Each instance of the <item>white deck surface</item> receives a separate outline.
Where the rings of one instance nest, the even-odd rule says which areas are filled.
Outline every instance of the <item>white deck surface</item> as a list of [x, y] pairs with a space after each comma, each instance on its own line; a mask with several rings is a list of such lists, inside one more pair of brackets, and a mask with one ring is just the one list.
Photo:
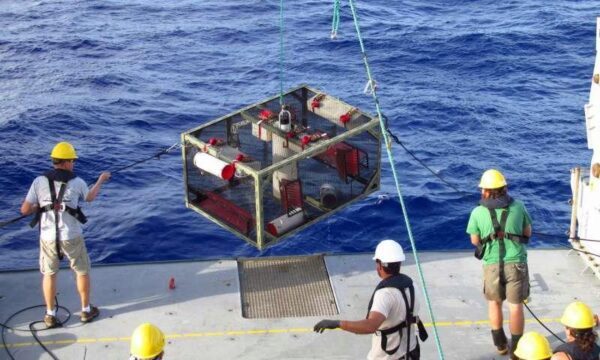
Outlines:
[[[61, 270], [59, 277], [59, 302], [76, 313], [66, 327], [40, 332], [40, 336], [60, 359], [127, 359], [129, 354], [129, 338], [135, 326], [148, 321], [157, 325], [167, 334], [166, 359], [365, 359], [370, 345], [370, 335], [356, 335], [341, 331], [328, 331], [323, 334], [312, 333], [312, 327], [321, 317], [270, 319], [243, 319], [241, 312], [237, 264], [235, 260], [130, 265], [98, 266], [92, 270], [92, 302], [101, 308], [101, 317], [86, 326], [79, 323], [79, 305], [72, 274], [69, 270]], [[422, 252], [420, 256], [438, 328], [445, 359], [509, 359], [495, 355], [487, 322], [486, 304], [482, 294], [481, 264], [468, 252]], [[529, 250], [529, 261], [532, 290], [531, 309], [554, 331], [563, 335], [558, 319], [567, 304], [577, 298], [591, 305], [596, 312], [600, 312], [600, 281], [590, 272], [581, 273], [584, 267], [579, 257], [562, 250]], [[378, 280], [370, 254], [325, 257], [340, 312], [339, 319], [359, 319], [365, 316], [367, 303]], [[21, 308], [42, 303], [39, 272], [34, 271], [0, 273], [0, 323]], [[29, 333], [13, 333], [8, 331], [6, 335], [8, 347], [17, 359], [51, 359], [35, 342]], [[438, 358], [429, 317], [424, 302], [419, 315], [427, 322], [430, 339], [422, 345], [422, 360]], [[11, 322], [10, 326], [27, 327], [29, 322], [43, 318], [43, 309], [35, 309], [21, 315]], [[559, 344], [526, 312], [526, 330], [535, 330], [547, 335], [553, 347]], [[402, 270], [419, 283], [413, 259], [410, 255]], [[176, 289], [168, 290], [168, 281], [172, 275], [176, 281]], [[0, 349], [0, 359], [8, 359], [4, 347]]]

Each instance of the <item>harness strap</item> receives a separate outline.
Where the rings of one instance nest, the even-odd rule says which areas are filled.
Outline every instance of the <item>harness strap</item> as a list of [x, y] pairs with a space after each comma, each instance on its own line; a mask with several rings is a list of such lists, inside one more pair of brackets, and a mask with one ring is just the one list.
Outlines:
[[492, 209], [488, 208], [491, 218], [494, 229], [494, 234], [496, 238], [504, 238], [504, 231], [506, 220], [504, 215], [508, 213], [508, 211], [503, 212], [502, 214], [501, 221], [505, 220], [503, 224], [502, 224], [498, 222], [497, 215], [495, 209]]
[[407, 360], [409, 355], [410, 349], [410, 338], [411, 340], [410, 332], [411, 326], [416, 320], [413, 314], [414, 308], [414, 288], [412, 285], [409, 289], [411, 298], [410, 307], [409, 307], [405, 292], [403, 290], [402, 295], [403, 299], [406, 306], [407, 314], [406, 320], [407, 326], [407, 344], [405, 356]]
[[484, 243], [494, 240], [507, 238], [513, 241], [525, 244], [529, 243], [529, 237], [521, 235], [509, 233], [505, 233], [505, 228], [508, 215], [508, 208], [506, 208], [506, 211], [502, 213], [502, 216], [500, 222], [498, 222], [495, 210], [490, 208], [487, 208], [491, 216], [492, 222], [494, 228], [494, 232], [486, 237], [481, 239], [482, 243], [486, 244]]
[[[407, 327], [407, 335], [410, 338], [410, 329], [411, 325], [416, 323], [419, 328], [419, 336], [422, 341], [426, 340], [428, 335], [420, 319], [414, 316], [415, 292], [412, 280], [407, 276], [403, 274], [398, 274], [381, 281], [377, 286], [370, 299], [367, 312], [367, 319], [373, 304], [374, 298], [376, 291], [383, 288], [394, 288], [399, 290], [402, 296], [406, 311], [405, 319], [393, 327], [387, 329], [377, 330], [381, 335], [381, 347], [384, 352], [389, 355], [393, 355], [398, 351], [400, 344], [395, 348], [389, 351], [387, 349], [387, 336], [398, 333], [400, 342], [402, 338], [402, 330]], [[410, 340], [411, 339], [407, 339], [407, 351], [404, 357], [408, 357], [410, 346]], [[407, 298], [405, 290], [408, 289], [411, 297], [410, 304]]]
[[[500, 223], [501, 231], [498, 235], [503, 235], [498, 237], [499, 245], [499, 279], [502, 284], [506, 284], [506, 278], [504, 268], [504, 257], [506, 254], [506, 245], [504, 240], [505, 228], [508, 215], [508, 207], [506, 211], [502, 212]], [[495, 214], [495, 210], [492, 210], [494, 214]]]
[[[522, 244], [528, 244], [530, 238], [522, 235], [519, 235], [505, 232], [503, 237], [513, 241], [518, 242]], [[494, 234], [491, 234], [481, 239], [482, 244], [483, 243], [487, 243], [497, 238]]]
[[61, 183], [59, 191], [58, 196], [56, 195], [56, 191], [53, 180], [49, 179], [48, 178], [52, 205], [52, 207], [55, 217], [55, 222], [56, 241], [55, 239], [56, 249], [59, 260], [62, 260], [64, 256], [63, 256], [60, 245], [59, 217], [59, 214], [61, 209], [61, 205], [66, 189], [66, 183]]
[[507, 207], [502, 213], [501, 218], [499, 223], [498, 221], [495, 209], [490, 209], [488, 208], [492, 221], [494, 228], [496, 240], [498, 241], [499, 247], [499, 279], [502, 284], [506, 284], [506, 279], [504, 269], [504, 257], [506, 253], [506, 249], [504, 240], [506, 221], [507, 223], [508, 214], [509, 212]]
[[[50, 185], [51, 199], [52, 203], [48, 205], [39, 208], [30, 222], [29, 226], [33, 228], [39, 223], [41, 219], [41, 215], [45, 212], [54, 211], [54, 197], [51, 197], [56, 194], [54, 187]], [[50, 172], [45, 175], [51, 185], [55, 180], [63, 183], [67, 183], [76, 176], [71, 172], [59, 172], [58, 173], [56, 169], [54, 172]], [[65, 204], [60, 206], [62, 210], [72, 216], [78, 221], [83, 224], [87, 223], [88, 220], [86, 216], [83, 212], [80, 206], [73, 208], [68, 206]], [[58, 202], [62, 204], [62, 198]], [[64, 205], [64, 209], [62, 208]]]
[[[81, 209], [81, 207], [73, 208], [66, 205], [64, 207], [64, 211], [68, 213], [81, 223], [83, 224], [87, 223], [88, 219], [87, 218]], [[53, 206], [50, 204], [43, 207], [39, 208], [38, 213], [35, 215], [38, 216], [45, 212], [53, 211]], [[39, 222], [39, 218], [31, 221], [30, 226], [34, 227]]]
[[[383, 330], [379, 330], [381, 333], [382, 338], [381, 341], [381, 347], [384, 352], [389, 355], [391, 355], [395, 354], [398, 350], [400, 346], [400, 344], [396, 347], [390, 350], [387, 350], [387, 335], [391, 335], [397, 332], [399, 333], [403, 330], [402, 329], [406, 327], [406, 323], [404, 320], [403, 322], [391, 328]], [[400, 339], [402, 338], [400, 335]]]
[[[412, 284], [406, 288], [408, 288], [410, 293], [411, 299], [409, 303], [406, 293], [403, 289], [398, 289], [402, 296], [406, 311], [406, 319], [395, 326], [384, 330], [379, 330], [382, 336], [381, 347], [384, 352], [389, 355], [393, 355], [398, 351], [402, 337], [402, 332], [404, 328], [407, 328], [407, 345], [405, 357], [410, 353], [410, 326], [418, 321], [413, 315], [414, 309], [414, 287]], [[390, 350], [387, 350], [387, 336], [397, 332], [399, 335], [399, 345]]]

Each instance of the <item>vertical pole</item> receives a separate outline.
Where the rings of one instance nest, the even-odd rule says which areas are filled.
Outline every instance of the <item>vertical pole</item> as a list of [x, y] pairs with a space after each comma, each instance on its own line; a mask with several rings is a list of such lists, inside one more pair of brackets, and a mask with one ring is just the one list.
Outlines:
[[184, 195], [186, 207], [189, 207], [189, 200], [188, 181], [188, 177], [186, 155], [187, 146], [186, 145], [186, 134], [181, 133], [181, 145], [182, 143], [181, 149], [182, 159], [183, 169], [183, 173]]
[[255, 191], [255, 197], [256, 219], [255, 217], [256, 225], [256, 244], [258, 249], [262, 251], [264, 247], [264, 223], [263, 206], [262, 202], [263, 196], [262, 186], [263, 178], [260, 172], [253, 174]]
[[572, 208], [570, 225], [569, 236], [569, 241], [572, 242], [577, 241], [577, 213], [579, 202], [579, 198], [581, 175], [581, 167], [576, 167], [571, 170], [571, 182], [574, 186], [573, 193], [573, 197], [571, 202]]
[[308, 98], [308, 94], [307, 90], [304, 86], [302, 89], [302, 97], [301, 95], [302, 101], [302, 116], [301, 114], [302, 124], [305, 129], [306, 128], [308, 124], [307, 123], [308, 107], [307, 102]]
[[427, 289], [425, 280], [419, 259], [410, 223], [406, 206], [404, 202], [391, 148], [391, 140], [386, 131], [374, 81], [372, 77], [370, 68], [360, 30], [356, 9], [354, 4], [354, 0], [349, 0], [349, 2], [360, 47], [368, 80], [372, 87], [372, 95], [379, 120], [381, 132], [384, 139], [389, 160], [394, 180], [405, 222], [418, 274], [422, 285], [422, 289], [428, 311], [432, 324], [434, 337], [440, 360], [444, 360], [444, 356], [439, 337], [436, 323]]
[[236, 147], [238, 146], [233, 146], [232, 132], [231, 129], [232, 120], [230, 117], [225, 120], [226, 134], [226, 141], [228, 146], [231, 146]]
[[280, 92], [279, 101], [281, 106], [285, 105], [284, 104], [283, 99], [283, 94], [284, 72], [284, 0], [280, 0], [280, 15], [279, 20], [280, 24], [280, 62]]

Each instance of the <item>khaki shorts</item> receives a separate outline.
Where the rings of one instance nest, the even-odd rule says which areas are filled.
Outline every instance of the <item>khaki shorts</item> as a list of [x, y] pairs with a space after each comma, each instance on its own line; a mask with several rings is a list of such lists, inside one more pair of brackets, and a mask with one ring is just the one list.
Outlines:
[[[61, 250], [65, 257], [69, 260], [71, 268], [79, 275], [87, 275], [90, 270], [90, 261], [84, 241], [83, 237], [80, 237], [64, 241], [60, 241]], [[55, 241], [46, 241], [40, 240], [40, 270], [43, 275], [53, 275], [59, 271], [59, 260], [57, 254]]]
[[509, 263], [504, 265], [504, 275], [505, 281], [501, 283], [499, 273], [499, 264], [484, 265], [483, 269], [484, 273], [484, 284], [483, 291], [487, 300], [500, 302], [507, 299], [509, 303], [515, 304], [519, 304], [529, 297], [529, 285], [528, 268], [526, 263]]

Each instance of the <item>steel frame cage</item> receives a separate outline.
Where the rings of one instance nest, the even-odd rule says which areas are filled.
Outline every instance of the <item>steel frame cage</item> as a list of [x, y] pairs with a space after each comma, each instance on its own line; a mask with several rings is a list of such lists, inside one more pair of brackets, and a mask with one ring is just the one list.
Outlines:
[[[278, 99], [281, 95], [275, 95], [186, 131], [181, 134], [185, 204], [187, 208], [191, 209], [259, 249], [263, 250], [323, 219], [340, 211], [355, 202], [363, 199], [380, 188], [381, 161], [381, 136], [378, 118], [356, 109], [356, 113], [367, 118], [366, 122], [328, 139], [322, 140], [285, 159], [259, 170], [255, 169], [240, 162], [236, 163], [236, 170], [252, 177], [254, 181], [255, 213], [255, 222], [256, 240], [244, 234], [193, 204], [189, 197], [188, 168], [187, 152], [190, 145], [221, 160], [229, 162], [233, 160], [220, 156], [218, 150], [193, 135], [195, 133], [210, 126], [227, 120], [237, 115], [257, 125], [260, 120], [250, 115], [247, 111]], [[377, 165], [364, 190], [359, 194], [333, 209], [328, 209], [322, 214], [279, 236], [275, 236], [265, 231], [264, 225], [263, 200], [263, 183], [269, 180], [275, 171], [300, 160], [308, 159], [325, 151], [331, 146], [367, 131], [377, 143]], [[301, 90], [304, 95], [309, 91], [319, 94], [326, 94], [322, 91], [302, 84], [285, 92], [283, 96], [290, 95], [299, 96], [295, 93]], [[286, 136], [282, 130], [269, 124], [260, 124], [264, 129], [281, 136]], [[328, 97], [348, 106], [348, 104], [328, 94]], [[309, 206], [317, 207], [318, 205], [311, 201], [304, 199]], [[306, 103], [307, 98], [301, 100]]]

